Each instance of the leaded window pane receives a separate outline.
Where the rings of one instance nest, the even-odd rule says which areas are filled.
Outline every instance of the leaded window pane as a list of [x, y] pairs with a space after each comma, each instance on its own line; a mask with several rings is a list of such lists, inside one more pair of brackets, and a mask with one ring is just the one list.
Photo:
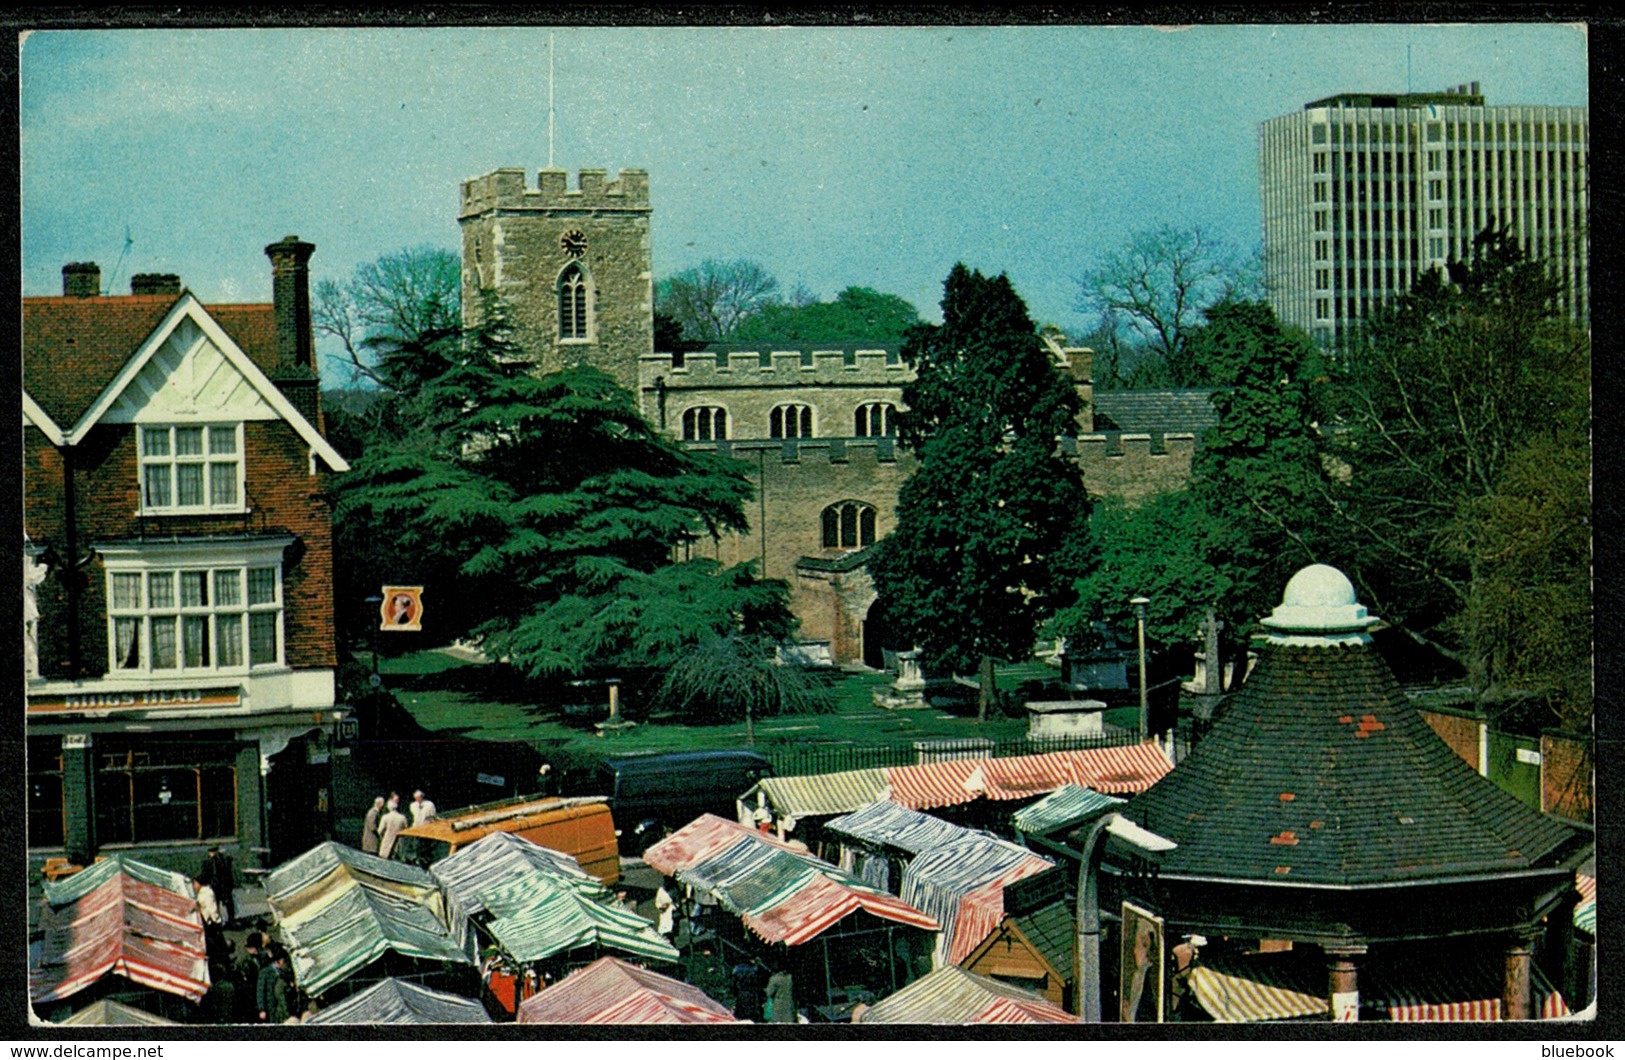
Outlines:
[[277, 615], [273, 613], [255, 613], [250, 615], [250, 665], [258, 665], [276, 662], [278, 657], [277, 646]]
[[242, 618], [240, 614], [216, 616], [215, 625], [217, 652], [217, 665], [222, 668], [239, 666], [243, 664]]
[[174, 582], [174, 574], [167, 572], [149, 574], [149, 607], [156, 609], [166, 609], [175, 607]]
[[146, 504], [151, 507], [167, 507], [171, 505], [171, 469], [167, 466], [148, 466], [145, 470], [144, 479]]
[[188, 571], [180, 573], [181, 585], [181, 599], [183, 607], [200, 607], [207, 606], [207, 572], [199, 571]]
[[228, 607], [241, 605], [241, 580], [239, 572], [234, 570], [215, 571], [215, 592], [217, 605]]
[[248, 570], [248, 602], [250, 606], [276, 603], [276, 590], [277, 572], [275, 568], [256, 568]]
[[168, 429], [142, 429], [143, 455], [151, 457], [164, 457], [170, 455], [170, 438]]
[[176, 621], [172, 618], [153, 618], [150, 625], [152, 660], [151, 669], [174, 669], [176, 664]]
[[184, 666], [188, 668], [205, 668], [210, 665], [209, 648], [209, 619], [205, 616], [186, 616], [183, 620], [183, 636]]
[[235, 427], [214, 427], [209, 429], [209, 452], [214, 455], [230, 455], [237, 453], [237, 432]]
[[175, 468], [177, 492], [176, 503], [178, 507], [200, 507], [204, 505], [203, 482], [203, 466], [199, 464], [180, 464]]
[[175, 448], [177, 456], [201, 456], [203, 452], [203, 427], [184, 427], [175, 429]]
[[210, 504], [216, 506], [236, 505], [237, 501], [237, 465], [233, 463], [217, 463], [210, 464]]
[[112, 586], [113, 608], [121, 610], [132, 610], [141, 608], [142, 574], [119, 574], [112, 575]]
[[140, 667], [140, 630], [142, 620], [137, 618], [117, 618], [114, 623], [115, 635], [116, 665], [121, 669], [134, 669]]

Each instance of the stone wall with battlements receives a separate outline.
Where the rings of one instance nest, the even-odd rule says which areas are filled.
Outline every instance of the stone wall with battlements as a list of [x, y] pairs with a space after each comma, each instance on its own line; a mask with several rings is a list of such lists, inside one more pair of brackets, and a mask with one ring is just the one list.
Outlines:
[[[636, 387], [639, 359], [653, 349], [653, 288], [648, 175], [644, 170], [624, 170], [613, 180], [602, 170], [581, 170], [574, 188], [564, 170], [541, 169], [535, 188], [528, 186], [524, 169], [501, 169], [462, 183], [459, 217], [463, 235], [462, 294], [464, 324], [472, 327], [482, 320], [486, 295], [495, 294], [509, 306], [518, 343], [546, 372], [583, 362], [606, 370], [628, 389]], [[587, 281], [588, 321], [585, 338], [560, 337], [559, 282], [571, 264], [580, 265]]]

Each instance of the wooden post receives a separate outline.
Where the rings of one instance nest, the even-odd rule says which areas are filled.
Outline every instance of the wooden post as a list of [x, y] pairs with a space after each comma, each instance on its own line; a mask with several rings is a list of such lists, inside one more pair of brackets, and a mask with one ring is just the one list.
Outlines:
[[1531, 1018], [1530, 1006], [1530, 973], [1533, 938], [1529, 935], [1521, 933], [1511, 939], [1505, 952], [1504, 977], [1501, 1010], [1501, 1020], [1526, 1020]]

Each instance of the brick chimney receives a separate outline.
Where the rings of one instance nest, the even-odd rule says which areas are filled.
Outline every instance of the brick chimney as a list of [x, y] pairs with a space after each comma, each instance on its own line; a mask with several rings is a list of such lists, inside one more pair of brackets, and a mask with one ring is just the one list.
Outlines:
[[62, 267], [63, 289], [63, 297], [95, 297], [100, 295], [100, 268], [95, 262], [68, 263]]
[[308, 262], [315, 249], [314, 245], [290, 235], [266, 247], [265, 252], [272, 262], [273, 280], [273, 309], [279, 365], [273, 377], [278, 386], [301, 413], [314, 425], [321, 429], [319, 383], [314, 361]]
[[166, 295], [179, 296], [181, 289], [179, 276], [175, 274], [137, 274], [131, 277], [131, 294], [136, 296], [149, 295]]

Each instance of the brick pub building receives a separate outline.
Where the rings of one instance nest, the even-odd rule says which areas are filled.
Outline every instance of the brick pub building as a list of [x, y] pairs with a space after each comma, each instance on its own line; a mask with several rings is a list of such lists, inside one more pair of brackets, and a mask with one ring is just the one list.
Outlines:
[[23, 395], [27, 817], [30, 869], [55, 856], [79, 864], [116, 849], [161, 866], [195, 872], [208, 845], [219, 844], [245, 868], [274, 862], [269, 807], [301, 813], [317, 809], [325, 791], [306, 782], [304, 739], [279, 760], [289, 742], [311, 733], [321, 739], [335, 727], [330, 476], [348, 467], [324, 437], [311, 335], [307, 262], [315, 247], [290, 237], [266, 248], [275, 281], [272, 305], [205, 305], [173, 276], [136, 275], [129, 295], [103, 296], [95, 264], [65, 265], [62, 296], [24, 299]]

